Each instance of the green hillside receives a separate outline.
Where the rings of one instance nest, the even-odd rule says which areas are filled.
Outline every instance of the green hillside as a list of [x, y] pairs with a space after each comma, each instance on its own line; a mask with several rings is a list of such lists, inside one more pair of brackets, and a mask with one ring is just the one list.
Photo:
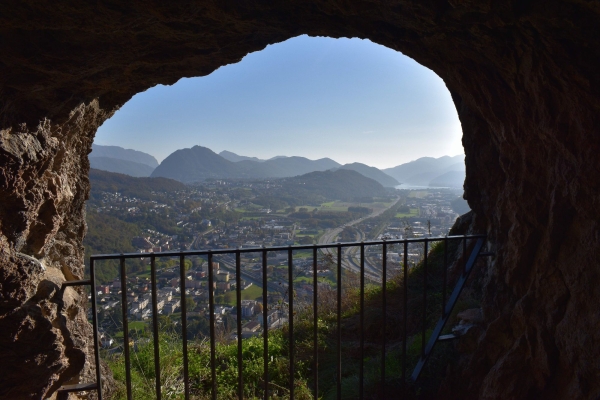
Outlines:
[[137, 178], [122, 174], [93, 169], [90, 169], [90, 174], [91, 190], [92, 196], [101, 192], [119, 192], [127, 196], [148, 199], [152, 198], [152, 192], [171, 192], [186, 189], [186, 185], [177, 181], [166, 178]]

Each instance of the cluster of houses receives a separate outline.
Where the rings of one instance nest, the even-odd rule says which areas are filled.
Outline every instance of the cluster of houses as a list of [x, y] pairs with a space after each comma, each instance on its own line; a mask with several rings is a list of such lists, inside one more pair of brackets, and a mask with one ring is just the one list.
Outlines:
[[[152, 313], [152, 296], [149, 289], [149, 282], [142, 282], [142, 284], [136, 287], [131, 287], [131, 284], [139, 283], [139, 279], [133, 279], [126, 285], [130, 288], [127, 293], [128, 309], [129, 318], [136, 320], [145, 320], [151, 317]], [[109, 310], [120, 307], [121, 291], [121, 280], [114, 280], [111, 284], [97, 286], [100, 309]], [[171, 287], [164, 287], [157, 290], [157, 311], [161, 314], [168, 315], [177, 312], [180, 308], [180, 296], [178, 295], [179, 289]]]
[[[146, 277], [133, 276], [127, 279], [126, 290], [128, 317], [130, 321], [143, 321], [152, 318], [153, 299], [150, 279]], [[181, 285], [178, 266], [159, 271], [157, 275], [156, 307], [159, 315], [169, 315], [181, 311]], [[208, 263], [204, 262], [197, 268], [185, 272], [185, 287], [186, 297], [193, 300], [193, 308], [187, 310], [187, 316], [208, 316]], [[122, 282], [118, 279], [114, 279], [111, 283], [96, 286], [99, 309], [108, 312], [112, 310], [120, 311], [122, 295]], [[252, 335], [262, 332], [262, 304], [255, 300], [242, 300], [241, 316], [247, 323], [244, 327], [245, 335]], [[234, 274], [222, 268], [219, 262], [212, 263], [214, 281], [213, 285], [214, 295], [222, 294], [235, 289]], [[237, 313], [234, 307], [223, 305], [215, 305], [215, 320], [217, 324], [222, 324], [222, 317], [228, 314], [236, 317]], [[269, 311], [268, 320], [270, 328], [283, 325], [287, 320], [281, 312]], [[242, 281], [240, 291], [249, 288], [253, 283]], [[252, 322], [258, 322], [260, 328], [256, 328]]]

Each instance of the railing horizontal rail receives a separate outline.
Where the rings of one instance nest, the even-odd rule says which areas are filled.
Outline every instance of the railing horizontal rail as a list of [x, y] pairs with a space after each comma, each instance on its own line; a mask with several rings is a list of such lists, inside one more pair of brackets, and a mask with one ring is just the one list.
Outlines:
[[[424, 237], [420, 238], [379, 240], [358, 242], [340, 242], [324, 244], [316, 244], [268, 247], [237, 248], [225, 249], [189, 250], [178, 250], [162, 252], [134, 253], [124, 253], [102, 254], [93, 255], [89, 258], [96, 260], [105, 260], [121, 258], [130, 259], [143, 257], [147, 257], [153, 254], [159, 257], [178, 257], [182, 255], [187, 256], [199, 256], [211, 254], [215, 255], [222, 254], [234, 254], [239, 251], [241, 253], [254, 253], [264, 251], [286, 251], [290, 248], [293, 250], [307, 250], [315, 248], [320, 249], [344, 247], [356, 247], [361, 245], [370, 246], [386, 244], [421, 243], [438, 241], [442, 241], [447, 237]], [[487, 235], [459, 235], [457, 236], [447, 236], [448, 240], [476, 239], [480, 238], [485, 239]]]
[[[235, 334], [236, 349], [237, 395], [239, 399], [246, 397], [245, 388], [249, 383], [244, 377], [244, 358], [242, 318], [241, 275], [250, 276], [241, 270], [242, 254], [258, 253], [255, 263], [259, 273], [253, 281], [261, 287], [259, 303], [262, 314], [262, 377], [255, 383], [259, 397], [270, 398], [274, 387], [278, 387], [274, 381], [269, 345], [271, 318], [279, 318], [279, 327], [286, 326], [288, 361], [287, 396], [294, 399], [296, 384], [296, 325], [295, 317], [298, 304], [294, 298], [297, 285], [294, 274], [295, 251], [311, 250], [301, 258], [312, 259], [306, 270], [311, 270], [312, 304], [305, 309], [311, 311], [312, 331], [310, 339], [314, 348], [302, 357], [312, 357], [312, 392], [315, 399], [320, 397], [319, 376], [319, 298], [318, 255], [320, 249], [328, 260], [332, 276], [331, 294], [335, 297], [332, 323], [331, 340], [335, 343], [330, 358], [334, 364], [329, 383], [339, 399], [343, 398], [344, 363], [348, 356], [343, 330], [343, 281], [348, 278], [342, 272], [345, 267], [354, 271], [359, 280], [357, 314], [359, 320], [357, 336], [359, 344], [358, 379], [358, 396], [362, 399], [369, 390], [364, 382], [367, 377], [377, 376], [384, 399], [391, 390], [386, 387], [390, 372], [386, 362], [391, 353], [386, 347], [386, 335], [397, 333], [402, 342], [401, 367], [395, 373], [405, 394], [410, 382], [407, 372], [410, 345], [408, 333], [409, 269], [421, 264], [422, 282], [417, 285], [421, 302], [411, 313], [420, 313], [415, 334], [421, 342], [419, 368], [423, 367], [443, 327], [434, 330], [435, 338], [428, 333], [429, 293], [433, 270], [443, 276], [437, 278], [441, 285], [441, 319], [448, 318], [460, 289], [455, 289], [450, 299], [446, 299], [449, 259], [462, 271], [460, 284], [463, 285], [486, 240], [486, 235], [458, 235], [439, 237], [426, 237], [286, 246], [260, 247], [91, 255], [90, 260], [90, 280], [67, 282], [64, 286], [91, 285], [97, 382], [101, 381], [99, 352], [96, 280], [100, 260], [118, 260], [118, 270], [122, 317], [123, 345], [127, 398], [132, 398], [131, 354], [136, 354], [128, 330], [128, 293], [133, 293], [127, 286], [126, 260], [149, 258], [152, 320], [149, 328], [153, 337], [154, 387], [156, 398], [161, 398], [164, 393], [160, 350], [157, 293], [160, 289], [157, 284], [157, 259], [173, 257], [178, 258], [179, 278], [178, 287], [182, 321], [180, 321], [183, 352], [183, 365], [180, 379], [184, 379], [182, 395], [187, 400], [198, 387], [190, 384], [190, 361], [188, 357], [187, 316], [191, 314], [187, 307], [188, 294], [186, 268], [186, 257], [206, 256], [206, 299], [210, 329], [206, 338], [210, 353], [210, 376], [205, 377], [205, 394], [216, 400], [219, 388], [217, 383], [216, 302], [217, 279], [220, 272], [215, 272], [214, 262], [229, 254], [236, 259], [224, 262], [225, 268], [235, 271], [235, 324], [226, 334]], [[382, 332], [380, 355], [379, 372], [373, 373], [366, 370], [369, 357], [366, 351], [372, 351], [373, 343], [367, 343], [366, 325], [366, 295], [368, 288], [365, 280], [375, 277], [376, 285], [381, 285]], [[390, 250], [396, 250], [397, 273], [402, 282], [402, 297], [396, 300], [401, 306], [402, 322], [394, 333], [387, 325], [390, 296], [386, 286], [392, 277], [393, 263], [387, 258]], [[276, 287], [269, 279], [267, 260], [270, 252], [285, 253], [287, 278]], [[439, 268], [431, 268], [431, 257], [427, 257], [434, 243], [439, 243], [443, 250]], [[278, 300], [282, 307], [275, 316], [267, 314]], [[453, 241], [459, 243], [451, 250], [455, 253], [450, 257], [449, 243]], [[368, 246], [378, 246], [376, 260]], [[279, 294], [281, 300], [271, 299], [271, 292]], [[98, 398], [102, 398], [101, 385], [97, 385]], [[344, 250], [354, 247], [361, 251]]]

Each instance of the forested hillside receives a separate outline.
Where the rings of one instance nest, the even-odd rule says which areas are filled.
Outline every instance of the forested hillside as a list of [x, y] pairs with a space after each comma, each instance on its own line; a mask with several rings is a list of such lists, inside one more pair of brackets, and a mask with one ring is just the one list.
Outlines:
[[124, 195], [146, 199], [152, 198], [152, 192], [171, 192], [185, 189], [186, 185], [174, 180], [166, 178], [137, 178], [122, 174], [98, 170], [94, 169], [90, 169], [91, 191], [92, 195], [102, 192], [119, 192]]

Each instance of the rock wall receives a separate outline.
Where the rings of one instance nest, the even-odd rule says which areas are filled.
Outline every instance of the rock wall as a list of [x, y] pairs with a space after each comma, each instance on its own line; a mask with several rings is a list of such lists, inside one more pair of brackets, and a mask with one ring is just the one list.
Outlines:
[[600, 6], [594, 2], [571, 1], [373, 0], [317, 0], [271, 3], [213, 0], [181, 2], [136, 1], [42, 3], [26, 0], [1, 2], [0, 11], [0, 359], [12, 368], [0, 372], [0, 398], [47, 397], [62, 383], [90, 373], [89, 328], [82, 308], [86, 302], [75, 289], [59, 295], [60, 282], [82, 276], [82, 239], [85, 233], [84, 204], [89, 189], [87, 156], [96, 128], [134, 94], [158, 84], [171, 84], [182, 77], [206, 75], [220, 66], [238, 61], [247, 53], [301, 34], [366, 38], [409, 55], [441, 76], [452, 93], [463, 127], [467, 169], [465, 195], [497, 254], [487, 270], [483, 310], [486, 327], [473, 354], [466, 355], [453, 382], [453, 393], [459, 398], [595, 398], [600, 397], [600, 350], [599, 279], [600, 233], [599, 140], [600, 79], [596, 69], [600, 63]]
[[61, 125], [56, 125], [44, 119], [34, 131], [22, 125], [0, 131], [0, 226], [0, 357], [3, 367], [0, 376], [0, 397], [10, 399], [45, 397], [71, 378], [77, 378], [81, 372], [92, 380], [90, 365], [93, 361], [93, 349], [88, 346], [92, 332], [86, 317], [87, 296], [80, 289], [68, 288], [61, 290], [62, 281], [83, 279], [83, 249], [82, 242], [85, 232], [85, 214], [84, 203], [88, 196], [89, 182], [84, 171], [90, 170], [87, 158], [95, 130], [109, 115], [98, 108], [97, 102], [75, 108]]

